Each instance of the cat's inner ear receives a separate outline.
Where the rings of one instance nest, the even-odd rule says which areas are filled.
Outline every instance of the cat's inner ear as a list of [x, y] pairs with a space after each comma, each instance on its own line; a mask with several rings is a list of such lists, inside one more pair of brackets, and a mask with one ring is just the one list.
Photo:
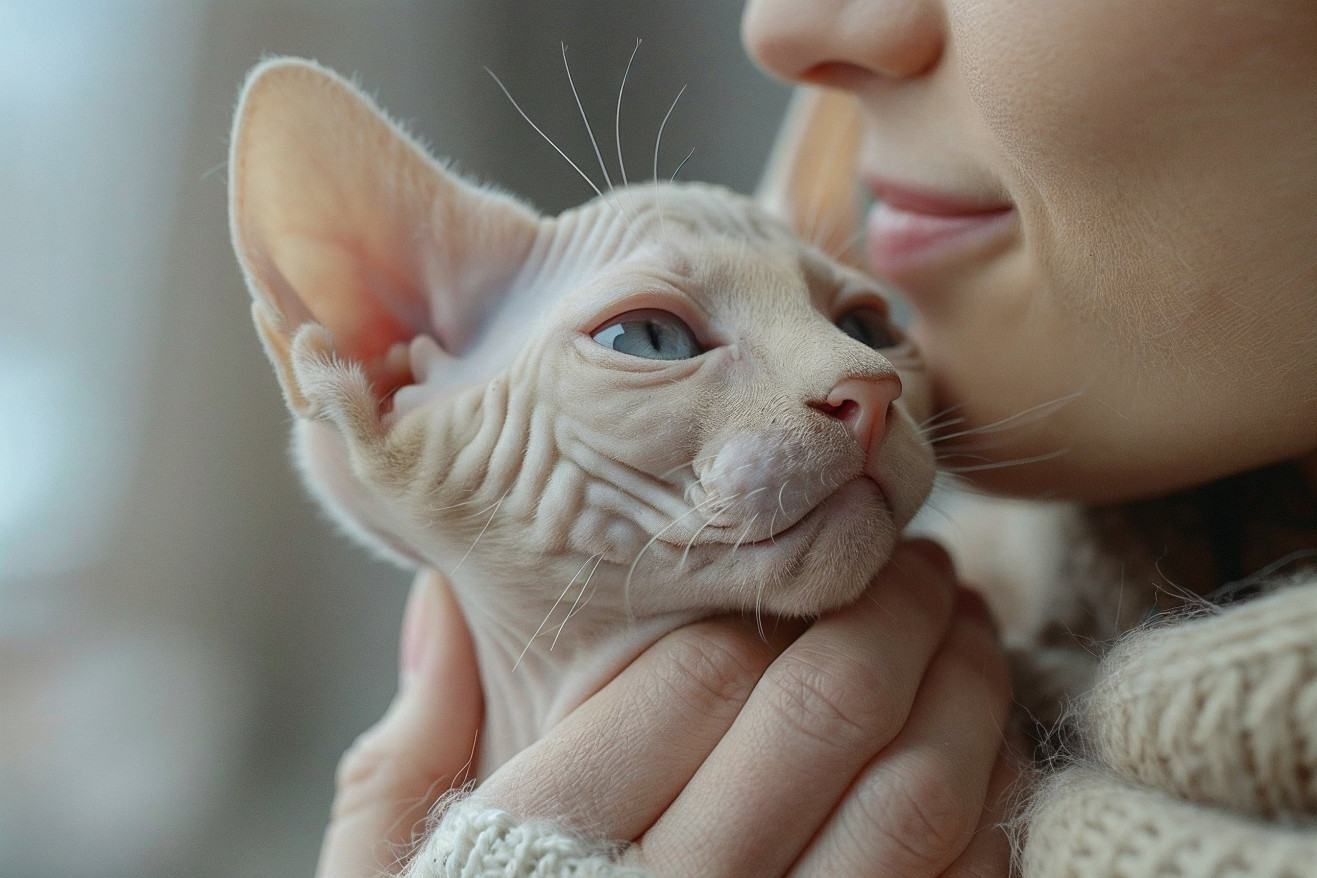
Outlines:
[[841, 261], [861, 267], [865, 262], [855, 242], [861, 213], [857, 176], [862, 127], [859, 111], [854, 99], [846, 93], [800, 86], [792, 98], [755, 196], [759, 203], [788, 224], [799, 235]]
[[307, 415], [307, 403], [291, 365], [294, 338], [302, 325], [319, 324], [329, 332], [335, 356], [360, 365], [381, 398], [409, 380], [406, 367], [388, 352], [420, 335], [432, 336], [445, 354], [458, 358], [499, 308], [503, 295], [531, 249], [542, 219], [515, 199], [476, 186], [443, 169], [357, 89], [332, 72], [306, 61], [283, 59], [263, 63], [251, 73], [242, 92], [230, 147], [230, 216], [234, 243], [252, 292], [257, 325], [293, 411]]

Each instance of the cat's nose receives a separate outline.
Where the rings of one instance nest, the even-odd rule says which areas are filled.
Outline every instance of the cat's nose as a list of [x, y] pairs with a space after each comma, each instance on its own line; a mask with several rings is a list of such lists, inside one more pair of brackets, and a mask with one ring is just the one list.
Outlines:
[[891, 404], [900, 397], [902, 390], [900, 379], [893, 374], [867, 378], [848, 378], [837, 384], [825, 399], [809, 402], [810, 407], [842, 422], [848, 427], [862, 450], [868, 453], [884, 438]]

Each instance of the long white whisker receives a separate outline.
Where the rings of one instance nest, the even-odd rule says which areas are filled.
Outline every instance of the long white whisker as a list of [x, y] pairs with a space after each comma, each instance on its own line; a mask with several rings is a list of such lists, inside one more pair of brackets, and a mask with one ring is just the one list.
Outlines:
[[656, 139], [656, 143], [654, 152], [653, 169], [654, 182], [658, 183], [658, 164], [662, 135], [667, 123], [679, 100], [686, 89], [688, 85], [683, 85], [664, 117], [660, 125]]
[[966, 422], [967, 418], [963, 417], [948, 418], [946, 421], [932, 423], [925, 427], [918, 428], [918, 431], [921, 436], [928, 438], [938, 430], [956, 426]]
[[1007, 461], [1003, 461], [960, 467], [943, 467], [944, 471], [953, 474], [959, 474], [983, 471], [1042, 462], [1060, 457], [1068, 452], [1064, 449], [1025, 458]]
[[[656, 185], [659, 181], [658, 174], [658, 167], [662, 135], [670, 117], [687, 86], [683, 85], [663, 119], [657, 133], [653, 159], [653, 180]], [[658, 189], [657, 204], [660, 228], [660, 236], [666, 241], [666, 236], [662, 203], [662, 189]]]
[[747, 523], [733, 546], [729, 555], [734, 555], [750, 531], [759, 514], [755, 513]]
[[[685, 547], [679, 563], [679, 569], [684, 569], [690, 552], [696, 539], [703, 530], [709, 527], [712, 523], [723, 510], [720, 510], [709, 517], [703, 525], [698, 529], [695, 532], [687, 543]], [[703, 506], [713, 502], [713, 500], [708, 500]]]
[[628, 185], [624, 164], [622, 147], [620, 139], [620, 114], [624, 89], [632, 64], [642, 41], [638, 38], [629, 60], [619, 89], [615, 119], [615, 135], [621, 178], [624, 186]]
[[545, 626], [585, 568], [595, 556], [591, 555], [582, 565], [574, 575], [558, 598], [550, 608], [543, 620], [529, 639], [515, 663], [513, 670], [515, 671], [533, 643], [543, 630]]
[[450, 576], [456, 573], [462, 566], [492, 523], [502, 503], [506, 498], [511, 489], [508, 490], [493, 506], [493, 510], [490, 515], [489, 519], [478, 534], [470, 547], [456, 566], [449, 573]]
[[937, 411], [924, 421], [918, 424], [917, 427], [922, 430], [929, 427], [933, 424], [950, 415], [964, 408], [965, 403], [959, 403]]
[[611, 192], [614, 188], [607, 168], [604, 162], [594, 134], [573, 79], [568, 63], [565, 42], [561, 42], [562, 59], [571, 90], [579, 110], [608, 188]]
[[684, 468], [689, 467], [693, 469], [696, 464], [716, 458], [717, 453], [695, 458], [688, 462], [684, 462], [675, 466], [656, 477], [661, 481], [665, 480], [674, 473]]
[[1035, 405], [986, 425], [940, 436], [933, 440], [935, 443], [970, 435], [999, 432], [1031, 424], [1046, 417], [1082, 396], [1083, 391], [1081, 390], [1044, 403]]
[[490, 75], [523, 119], [551, 146], [574, 169], [599, 197], [603, 198], [603, 192], [576, 163], [533, 122], [512, 96], [505, 85], [490, 68], [485, 67], [486, 72]]
[[594, 575], [602, 562], [602, 552], [593, 556], [595, 563], [582, 585], [571, 607], [568, 611], [562, 622], [558, 627], [549, 649], [553, 650], [567, 624], [576, 613], [581, 605], [581, 599], [587, 590]]
[[674, 171], [670, 180], [670, 182], [674, 182], [681, 169], [689, 160], [693, 155], [695, 150], [693, 147], [686, 157], [682, 160]]
[[700, 509], [697, 505], [676, 518], [670, 523], [653, 535], [636, 556], [629, 569], [625, 580], [623, 592], [624, 598], [624, 606], [628, 617], [632, 615], [630, 595], [631, 582], [635, 571], [641, 559], [650, 546], [660, 538], [663, 534]]
[[755, 604], [755, 618], [757, 631], [761, 641], [767, 643], [767, 638], [763, 625], [762, 598], [768, 582], [767, 577], [760, 577], [758, 585], [756, 589]]

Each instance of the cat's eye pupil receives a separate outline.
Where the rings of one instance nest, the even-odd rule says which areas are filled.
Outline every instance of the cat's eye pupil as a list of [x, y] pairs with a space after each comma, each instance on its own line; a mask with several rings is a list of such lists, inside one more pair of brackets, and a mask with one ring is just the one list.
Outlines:
[[692, 358], [703, 352], [692, 330], [677, 316], [664, 311], [651, 310], [626, 313], [591, 334], [595, 341], [620, 353], [652, 360], [679, 360]]
[[859, 307], [843, 313], [836, 321], [837, 327], [848, 336], [873, 349], [880, 350], [895, 347], [900, 344], [900, 337], [884, 314], [871, 307]]

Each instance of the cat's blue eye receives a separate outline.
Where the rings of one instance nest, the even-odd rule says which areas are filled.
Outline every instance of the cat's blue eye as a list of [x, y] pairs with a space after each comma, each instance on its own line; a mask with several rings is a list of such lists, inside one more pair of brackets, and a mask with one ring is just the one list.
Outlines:
[[703, 349], [687, 324], [675, 315], [668, 312], [656, 310], [642, 310], [623, 314], [592, 333], [592, 338], [599, 343], [621, 353], [652, 360], [677, 360], [688, 359], [703, 353]]
[[898, 346], [902, 342], [902, 337], [885, 314], [878, 309], [870, 306], [861, 306], [850, 310], [839, 316], [835, 322], [837, 327], [848, 336], [875, 350], [883, 350]]

